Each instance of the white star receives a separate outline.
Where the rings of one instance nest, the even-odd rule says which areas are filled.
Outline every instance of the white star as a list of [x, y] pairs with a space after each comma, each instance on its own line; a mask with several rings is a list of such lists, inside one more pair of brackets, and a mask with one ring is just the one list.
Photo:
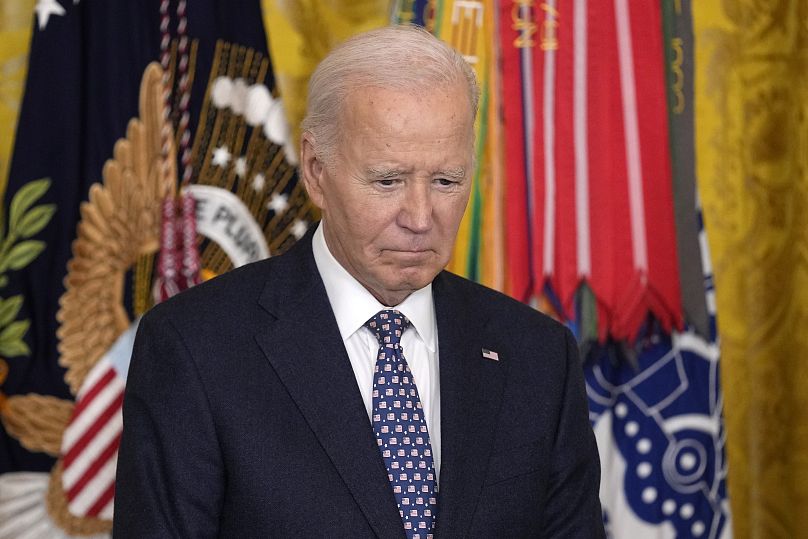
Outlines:
[[304, 221], [297, 219], [293, 224], [291, 228], [291, 233], [298, 239], [302, 238], [308, 230], [308, 224]]
[[44, 30], [47, 25], [50, 16], [53, 15], [63, 16], [65, 13], [65, 9], [55, 0], [39, 0], [35, 7], [36, 15], [37, 13], [39, 31]]
[[270, 200], [266, 205], [267, 209], [274, 211], [276, 214], [284, 212], [289, 206], [288, 200], [288, 196], [285, 194], [274, 193]]
[[257, 192], [261, 191], [264, 187], [266, 183], [266, 179], [264, 175], [259, 173], [254, 176], [252, 183], [253, 190]]
[[226, 167], [229, 162], [231, 158], [231, 154], [225, 146], [220, 146], [215, 149], [213, 153], [213, 157], [212, 162], [214, 166]]
[[247, 171], [247, 167], [246, 158], [242, 156], [242, 157], [237, 158], [234, 164], [235, 171], [236, 175], [243, 179], [246, 175]]

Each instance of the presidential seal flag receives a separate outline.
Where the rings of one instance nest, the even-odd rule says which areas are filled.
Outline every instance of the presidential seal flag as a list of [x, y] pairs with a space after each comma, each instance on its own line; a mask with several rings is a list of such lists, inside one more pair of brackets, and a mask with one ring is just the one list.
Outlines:
[[40, 0], [36, 6], [30, 68], [4, 209], [0, 260], [0, 417], [3, 426], [0, 465], [0, 538], [104, 535], [110, 530], [114, 506], [114, 478], [121, 427], [121, 403], [138, 317], [154, 304], [187, 287], [244, 264], [280, 253], [302, 236], [315, 216], [297, 177], [284, 105], [276, 90], [259, 1], [228, 2], [168, 0], [146, 4], [113, 1], [101, 3]]

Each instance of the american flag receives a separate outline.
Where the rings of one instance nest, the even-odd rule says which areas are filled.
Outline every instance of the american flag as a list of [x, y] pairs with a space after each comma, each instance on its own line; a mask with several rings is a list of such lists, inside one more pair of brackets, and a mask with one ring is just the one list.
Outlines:
[[94, 517], [108, 520], [112, 519], [117, 458], [122, 428], [122, 405], [125, 382], [105, 355], [90, 371], [77, 396], [76, 403], [72, 417], [64, 432], [61, 446], [62, 482], [70, 513], [78, 517]]

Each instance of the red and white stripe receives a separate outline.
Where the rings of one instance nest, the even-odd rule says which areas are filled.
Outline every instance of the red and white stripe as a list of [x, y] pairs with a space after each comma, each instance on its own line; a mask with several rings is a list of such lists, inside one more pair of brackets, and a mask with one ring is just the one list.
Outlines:
[[648, 260], [642, 166], [642, 153], [638, 114], [635, 75], [635, 61], [632, 46], [632, 28], [630, 20], [628, 0], [615, 0], [615, 16], [617, 29], [619, 68], [622, 96], [626, 158], [628, 177], [632, 248], [634, 265], [645, 285], [648, 268]]
[[574, 0], [573, 14], [574, 70], [573, 98], [574, 148], [575, 217], [577, 240], [577, 276], [582, 279], [589, 279], [591, 275], [590, 202], [589, 188], [588, 105], [588, 93], [589, 89], [587, 76], [588, 66], [587, 20], [588, 16], [586, 0]]
[[[530, 292], [541, 295], [547, 283], [554, 293], [561, 318], [573, 316], [577, 291], [584, 282], [596, 295], [600, 338], [631, 339], [651, 312], [667, 331], [682, 324], [673, 212], [661, 12], [659, 4], [624, 0], [556, 0], [539, 3], [514, 0], [499, 10], [507, 24], [502, 24], [503, 78], [509, 97], [503, 104], [506, 139], [508, 223], [509, 290], [522, 300]], [[529, 269], [531, 280], [519, 276]], [[527, 56], [533, 61], [519, 63]], [[516, 215], [526, 211], [527, 218]]]
[[62, 483], [70, 512], [77, 517], [94, 517], [111, 520], [113, 512], [115, 474], [122, 427], [122, 406], [125, 382], [107, 360], [102, 359], [90, 372], [78, 394], [73, 415], [63, 435], [61, 450], [62, 472]]
[[[542, 276], [546, 278], [553, 274], [555, 257], [556, 193], [556, 57], [556, 46], [548, 46], [544, 48], [543, 110], [544, 108], [543, 121], [544, 167], [545, 196], [544, 201], [544, 214], [543, 261]], [[545, 12], [545, 22], [550, 28], [557, 24], [558, 13], [555, 0], [549, 0], [544, 4]]]

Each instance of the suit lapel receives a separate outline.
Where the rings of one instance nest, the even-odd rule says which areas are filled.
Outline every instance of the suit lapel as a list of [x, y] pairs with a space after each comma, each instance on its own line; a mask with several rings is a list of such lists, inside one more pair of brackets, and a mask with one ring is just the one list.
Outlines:
[[470, 305], [468, 291], [459, 289], [461, 281], [442, 272], [434, 281], [433, 290], [438, 328], [441, 408], [441, 450], [440, 493], [437, 526], [437, 535], [445, 537], [465, 536], [479, 498], [490, 455], [503, 393], [507, 358], [496, 361], [482, 358], [482, 348], [496, 348], [497, 336], [486, 335], [484, 315], [479, 307]]
[[256, 336], [256, 340], [303, 415], [375, 532], [380, 537], [403, 537], [403, 529], [397, 507], [366, 411], [326, 293], [312, 256], [309, 237], [286, 256], [277, 260], [259, 303], [277, 319], [267, 329]]

